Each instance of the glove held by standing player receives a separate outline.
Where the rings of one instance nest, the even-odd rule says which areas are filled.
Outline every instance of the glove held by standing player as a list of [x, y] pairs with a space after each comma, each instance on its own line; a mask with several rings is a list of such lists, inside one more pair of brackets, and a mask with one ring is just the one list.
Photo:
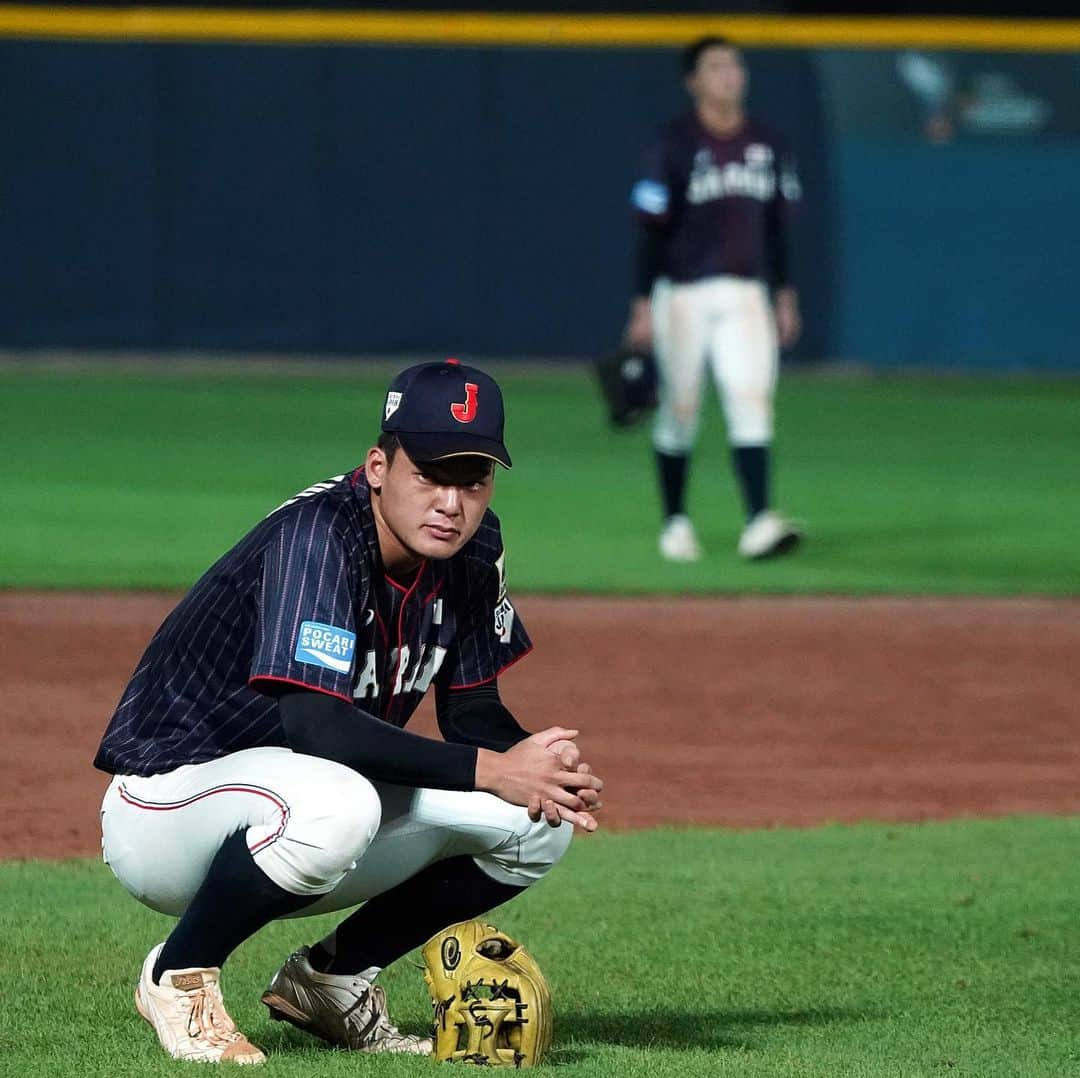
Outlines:
[[657, 405], [658, 380], [655, 359], [651, 352], [623, 346], [593, 361], [594, 370], [611, 425], [618, 428], [632, 427], [645, 420]]
[[490, 925], [474, 920], [451, 925], [430, 939], [421, 950], [426, 967], [425, 976], [434, 1009], [435, 1056], [439, 1060], [494, 1066], [532, 1066], [538, 1064], [552, 1039], [552, 1017], [550, 988], [532, 956], [515, 940]]

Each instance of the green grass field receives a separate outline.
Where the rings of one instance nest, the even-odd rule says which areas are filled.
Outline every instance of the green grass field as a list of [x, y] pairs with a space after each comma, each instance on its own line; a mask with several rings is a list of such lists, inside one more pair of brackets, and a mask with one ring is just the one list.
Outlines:
[[[932, 378], [852, 379], [798, 374], [782, 379], [778, 405], [778, 503], [807, 526], [810, 541], [797, 557], [768, 564], [743, 565], [732, 550], [740, 519], [718, 408], [711, 399], [692, 476], [691, 509], [710, 555], [693, 567], [664, 564], [655, 552], [659, 513], [647, 429], [609, 430], [588, 371], [564, 367], [544, 372], [500, 367], [508, 404], [508, 441], [517, 466], [499, 479], [495, 505], [504, 522], [512, 587], [520, 591], [1075, 594], [1079, 586], [1080, 380]], [[65, 371], [14, 365], [0, 368], [4, 419], [0, 432], [0, 586], [75, 587], [186, 587], [246, 529], [298, 489], [359, 464], [376, 430], [390, 368], [343, 365], [306, 375], [202, 369], [164, 372], [89, 367]]]
[[[808, 831], [684, 831], [599, 835], [576, 841], [564, 867], [492, 919], [525, 940], [553, 983], [557, 1040], [547, 1072], [589, 1077], [734, 1075], [746, 1078], [1061, 1077], [1080, 1066], [1076, 1005], [1080, 984], [1080, 938], [1076, 930], [1076, 897], [1080, 890], [1080, 820], [1027, 819], [909, 826], [830, 827]], [[0, 1025], [0, 1072], [82, 1077], [192, 1073], [192, 1065], [169, 1062], [132, 1006], [131, 993], [141, 958], [168, 931], [169, 920], [139, 907], [97, 861], [0, 864], [4, 1021]], [[242, 946], [225, 969], [225, 997], [240, 1026], [269, 1053], [268, 1076], [437, 1074], [433, 1061], [348, 1056], [268, 1018], [257, 997], [291, 947], [316, 938], [334, 922], [325, 918], [275, 923]], [[431, 1015], [420, 974], [406, 958], [385, 974], [394, 1015], [402, 1026], [420, 1032]]]
[[[578, 841], [553, 877], [492, 919], [525, 941], [550, 977], [556, 1003], [556, 1042], [548, 1073], [605, 1078], [639, 1075], [831, 1078], [1057, 1078], [1080, 1067], [1076, 1007], [1080, 978], [1076, 899], [1080, 891], [1080, 819], [1029, 819], [908, 826], [829, 827], [808, 831], [659, 831], [600, 835]], [[783, 379], [779, 400], [779, 503], [808, 527], [809, 543], [794, 559], [746, 566], [732, 552], [739, 516], [718, 409], [711, 401], [693, 477], [692, 510], [710, 555], [694, 567], [664, 565], [655, 554], [658, 513], [647, 430], [610, 431], [586, 370], [502, 368], [515, 470], [500, 477], [495, 505], [505, 523], [512, 587], [519, 591], [1023, 594], [1078, 594], [1079, 586], [1080, 381], [957, 378], [853, 379], [801, 374]], [[323, 366], [307, 374], [237, 369], [52, 368], [0, 366], [0, 587], [185, 587], [259, 518], [309, 483], [359, 464], [376, 428], [390, 367]], [[96, 860], [61, 863], [0, 862], [0, 974], [5, 1004], [0, 1025], [0, 1075], [108, 1076], [192, 1073], [166, 1058], [130, 1003], [134, 979], [145, 951], [169, 932], [170, 921], [137, 905]], [[430, 1060], [349, 1057], [267, 1019], [257, 997], [288, 950], [325, 932], [333, 919], [273, 924], [240, 949], [226, 967], [225, 995], [242, 1028], [270, 1054], [270, 1076], [437, 1074]], [[420, 975], [406, 959], [385, 974], [397, 1019], [416, 1032], [430, 1013]]]

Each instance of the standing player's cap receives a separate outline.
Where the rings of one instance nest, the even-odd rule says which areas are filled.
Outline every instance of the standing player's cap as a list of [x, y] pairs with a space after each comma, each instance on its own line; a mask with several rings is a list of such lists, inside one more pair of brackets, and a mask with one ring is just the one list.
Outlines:
[[501, 392], [496, 382], [484, 372], [449, 358], [442, 362], [425, 363], [408, 368], [395, 377], [386, 395], [381, 430], [396, 435], [409, 457], [415, 461], [426, 462], [468, 455], [486, 456], [509, 470], [512, 462], [504, 444], [504, 412]]

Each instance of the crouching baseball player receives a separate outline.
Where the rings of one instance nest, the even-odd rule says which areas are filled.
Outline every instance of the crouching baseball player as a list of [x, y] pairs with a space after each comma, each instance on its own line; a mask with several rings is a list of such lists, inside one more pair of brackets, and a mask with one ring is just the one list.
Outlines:
[[[171, 934], [144, 958], [135, 1004], [174, 1059], [260, 1063], [265, 1057], [236, 1027], [225, 1009], [219, 985], [221, 967], [235, 947], [273, 919], [357, 908], [325, 939], [297, 949], [274, 975], [262, 999], [273, 1014], [346, 1049], [427, 1054], [433, 1042], [395, 1028], [376, 978], [384, 967], [452, 924], [466, 922], [517, 895], [544, 876], [565, 854], [574, 825], [592, 832], [602, 783], [580, 756], [576, 730], [552, 727], [530, 736], [501, 702], [496, 678], [532, 647], [506, 591], [499, 521], [490, 510], [496, 463], [508, 469], [501, 390], [484, 372], [449, 361], [412, 366], [393, 381], [385, 400], [381, 435], [361, 468], [305, 489], [261, 521], [197, 582], [155, 633], [105, 732], [94, 764], [113, 775], [102, 804], [103, 853], [117, 878], [142, 904], [179, 918]], [[403, 730], [430, 685], [434, 690], [442, 742]]]

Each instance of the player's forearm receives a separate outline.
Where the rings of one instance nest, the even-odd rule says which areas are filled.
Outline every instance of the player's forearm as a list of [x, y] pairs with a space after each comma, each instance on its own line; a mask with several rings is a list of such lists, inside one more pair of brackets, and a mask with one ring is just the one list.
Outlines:
[[776, 205], [766, 222], [765, 247], [767, 280], [774, 293], [790, 289], [794, 291], [791, 268], [791, 246], [790, 227], [785, 219], [783, 205]]
[[353, 769], [370, 779], [408, 786], [455, 790], [476, 789], [477, 749], [467, 745], [446, 743], [412, 734], [359, 710], [343, 700], [322, 693], [302, 691], [283, 695], [279, 702], [282, 725], [290, 748], [297, 752], [335, 761]]
[[666, 233], [666, 227], [656, 223], [645, 221], [640, 224], [636, 253], [634, 287], [635, 298], [649, 297], [654, 282], [661, 274]]
[[441, 733], [448, 742], [502, 752], [528, 737], [530, 733], [522, 728], [513, 715], [502, 703], [495, 682], [467, 689], [436, 691], [436, 710]]

